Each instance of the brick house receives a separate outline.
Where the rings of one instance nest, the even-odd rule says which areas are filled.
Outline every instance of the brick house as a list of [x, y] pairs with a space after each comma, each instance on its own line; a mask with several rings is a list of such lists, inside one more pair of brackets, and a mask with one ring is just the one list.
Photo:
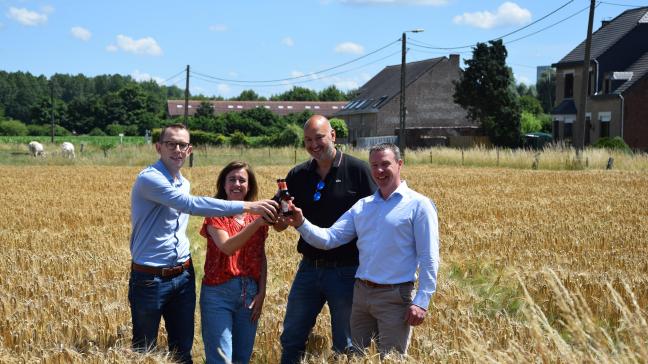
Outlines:
[[[413, 148], [440, 145], [457, 146], [474, 142], [474, 137], [482, 134], [479, 125], [469, 120], [464, 110], [453, 101], [454, 86], [453, 81], [458, 81], [461, 72], [458, 55], [451, 55], [406, 64], [406, 108], [407, 112], [406, 125], [406, 147]], [[390, 138], [395, 139], [400, 127], [400, 88], [401, 64], [386, 67], [360, 88], [357, 97], [345, 105], [334, 117], [344, 119], [349, 129], [349, 141], [360, 146], [368, 146], [364, 141], [369, 138], [377, 139]]]
[[[648, 6], [625, 11], [610, 21], [604, 21], [599, 29], [592, 34], [591, 53], [591, 60], [589, 72], [589, 88], [587, 92], [584, 141], [586, 145], [596, 142], [599, 138], [621, 136], [630, 147], [635, 149], [648, 150]], [[570, 141], [573, 135], [572, 127], [576, 117], [581, 85], [585, 45], [585, 40], [552, 67], [556, 67], [556, 106], [552, 111], [553, 124], [552, 129], [554, 139]]]
[[[229, 112], [240, 112], [246, 110], [257, 108], [265, 108], [280, 116], [284, 116], [293, 113], [300, 113], [306, 111], [310, 111], [314, 114], [319, 114], [330, 117], [347, 103], [346, 101], [338, 102], [306, 101], [209, 101], [214, 109], [214, 114], [218, 115]], [[184, 116], [184, 100], [167, 100], [167, 117], [179, 117]], [[188, 115], [191, 116], [195, 114], [202, 101], [198, 101], [190, 100], [188, 106]]]

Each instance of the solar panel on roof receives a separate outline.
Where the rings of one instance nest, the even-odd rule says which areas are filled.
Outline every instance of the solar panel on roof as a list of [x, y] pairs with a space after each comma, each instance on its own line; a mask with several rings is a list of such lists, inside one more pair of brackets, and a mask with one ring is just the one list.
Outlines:
[[377, 102], [372, 106], [375, 108], [379, 106], [379, 105], [387, 99], [387, 96], [383, 96], [379, 98]]

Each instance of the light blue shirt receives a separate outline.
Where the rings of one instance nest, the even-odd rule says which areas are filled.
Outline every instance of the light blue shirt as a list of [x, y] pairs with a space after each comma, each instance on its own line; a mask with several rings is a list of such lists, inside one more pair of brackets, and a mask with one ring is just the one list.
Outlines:
[[439, 262], [439, 244], [438, 221], [436, 208], [429, 198], [409, 188], [404, 180], [387, 199], [383, 199], [378, 189], [375, 193], [358, 201], [328, 229], [317, 227], [306, 220], [297, 230], [308, 243], [319, 249], [331, 249], [341, 245], [356, 237], [359, 251], [359, 266], [355, 277], [382, 284], [396, 284], [416, 280], [418, 267], [419, 284], [413, 303], [426, 310], [432, 295], [436, 289], [436, 281]]
[[130, 241], [131, 254], [133, 262], [143, 265], [158, 267], [165, 267], [174, 266], [185, 261], [190, 258], [189, 242], [186, 232], [189, 215], [210, 216], [224, 216], [237, 214], [243, 212], [243, 201], [228, 201], [207, 197], [191, 196], [190, 191], [190, 183], [179, 173], [175, 182], [173, 177], [162, 162], [159, 161], [141, 171], [134, 184], [131, 195], [131, 211], [132, 233]]

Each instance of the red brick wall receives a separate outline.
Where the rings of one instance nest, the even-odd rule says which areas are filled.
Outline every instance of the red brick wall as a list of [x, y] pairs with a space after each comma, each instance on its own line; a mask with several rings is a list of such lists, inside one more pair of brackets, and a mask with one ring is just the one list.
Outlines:
[[644, 76], [643, 79], [638, 82], [625, 93], [624, 98], [625, 105], [624, 108], [624, 129], [623, 136], [626, 143], [632, 148], [648, 151], [648, 76]]

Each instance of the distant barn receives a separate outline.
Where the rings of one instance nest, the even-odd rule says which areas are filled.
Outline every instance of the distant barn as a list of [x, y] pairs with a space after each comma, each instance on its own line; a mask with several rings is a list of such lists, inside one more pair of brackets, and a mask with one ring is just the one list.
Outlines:
[[[328, 117], [332, 117], [336, 112], [340, 111], [347, 102], [302, 101], [209, 101], [214, 109], [214, 114], [218, 115], [230, 112], [239, 112], [256, 108], [264, 108], [279, 116], [308, 111]], [[167, 114], [170, 118], [184, 116], [184, 100], [167, 100]], [[188, 106], [188, 115], [191, 116], [195, 114], [203, 101], [195, 101], [191, 100]]]

